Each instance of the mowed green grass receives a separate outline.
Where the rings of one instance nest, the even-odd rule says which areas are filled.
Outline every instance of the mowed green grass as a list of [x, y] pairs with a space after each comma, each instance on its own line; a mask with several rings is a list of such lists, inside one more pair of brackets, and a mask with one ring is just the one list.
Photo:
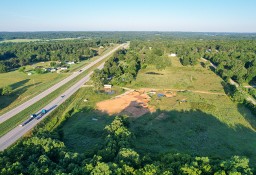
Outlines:
[[43, 91], [52, 86], [63, 79], [69, 75], [70, 74], [45, 73], [47, 74], [33, 74], [29, 76], [25, 73], [19, 72], [18, 70], [6, 73], [1, 73], [0, 76], [1, 81], [0, 82], [0, 87], [3, 87], [9, 85], [13, 88], [13, 93], [9, 96], [1, 96], [0, 101], [0, 114], [1, 114], [26, 101]]
[[115, 44], [114, 46], [104, 49], [101, 55], [92, 58], [88, 60], [82, 61], [78, 64], [70, 65], [69, 72], [65, 73], [61, 73], [59, 74], [55, 72], [54, 73], [38, 74], [27, 75], [27, 72], [34, 69], [37, 66], [50, 67], [50, 62], [41, 62], [31, 65], [26, 66], [26, 73], [20, 72], [18, 70], [6, 73], [0, 73], [0, 88], [9, 85], [13, 88], [13, 93], [9, 96], [0, 96], [0, 115], [19, 105], [35, 96], [57, 83], [68, 76], [75, 71], [80, 69], [91, 62], [97, 59], [102, 55], [108, 52], [116, 46]]
[[[184, 89], [199, 90], [209, 92], [218, 92], [223, 94], [212, 94], [196, 93], [188, 91], [182, 92], [176, 92], [176, 97], [166, 98], [168, 97], [159, 98], [153, 94], [149, 105], [155, 106], [156, 112], [147, 114], [137, 118], [130, 118], [131, 123], [129, 129], [135, 134], [136, 139], [133, 143], [135, 150], [141, 153], [153, 153], [179, 152], [202, 156], [211, 156], [223, 158], [228, 158], [234, 155], [246, 156], [250, 158], [251, 164], [256, 164], [256, 135], [255, 131], [256, 127], [256, 123], [255, 116], [246, 108], [242, 105], [232, 102], [230, 98], [224, 94], [223, 88], [221, 84], [222, 80], [210, 70], [208, 70], [198, 65], [194, 67], [182, 67], [176, 62], [173, 66], [162, 71], [158, 71], [152, 66], [140, 71], [136, 81], [129, 86], [136, 89], [146, 87], [154, 89], [160, 89], [159, 94], [164, 89]], [[66, 121], [62, 128], [64, 135], [64, 141], [68, 148], [74, 151], [82, 152], [94, 149], [93, 145], [97, 145], [96, 149], [104, 143], [103, 131], [104, 127], [112, 121], [113, 117], [107, 115], [93, 110], [81, 110]], [[94, 102], [89, 104], [85, 103], [82, 109], [86, 109], [87, 105], [92, 109], [97, 101], [105, 100], [105, 98], [97, 95], [93, 95]], [[148, 72], [156, 72], [160, 74], [145, 74]], [[81, 99], [89, 95], [85, 92]], [[183, 103], [180, 103], [181, 100], [187, 100]], [[92, 119], [97, 117], [98, 121]]]
[[[215, 73], [200, 66], [201, 65], [193, 66], [176, 66], [177, 64], [173, 63], [171, 67], [166, 68], [165, 70], [159, 71], [153, 66], [149, 66], [145, 69], [140, 70], [136, 80], [130, 87], [140, 88], [145, 87], [149, 88], [176, 89], [198, 90], [216, 92], [224, 92], [222, 84], [221, 86], [222, 79], [214, 74]], [[177, 62], [176, 58], [172, 58], [176, 61], [171, 62]], [[157, 74], [151, 74], [155, 72]]]

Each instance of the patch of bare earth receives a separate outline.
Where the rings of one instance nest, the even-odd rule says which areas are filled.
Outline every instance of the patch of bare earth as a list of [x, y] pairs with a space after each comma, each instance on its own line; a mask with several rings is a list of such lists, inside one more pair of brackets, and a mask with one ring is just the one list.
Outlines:
[[133, 117], [138, 117], [143, 115], [149, 112], [153, 112], [155, 111], [154, 107], [147, 105], [150, 100], [150, 96], [143, 90], [138, 90], [140, 91], [130, 91], [118, 96], [113, 99], [103, 101], [96, 104], [98, 110], [108, 113], [109, 115], [118, 114], [124, 114]]

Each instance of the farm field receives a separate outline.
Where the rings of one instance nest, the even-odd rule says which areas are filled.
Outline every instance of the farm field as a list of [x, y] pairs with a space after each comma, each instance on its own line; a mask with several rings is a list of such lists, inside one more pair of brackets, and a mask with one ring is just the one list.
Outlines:
[[40, 39], [9, 39], [11, 40], [6, 40], [0, 41], [0, 43], [6, 43], [11, 42], [15, 43], [28, 42], [43, 41]]
[[[233, 155], [247, 156], [251, 161], [251, 163], [256, 163], [256, 153], [255, 149], [256, 143], [255, 135], [256, 123], [255, 118], [247, 108], [231, 101], [229, 97], [225, 95], [222, 85], [222, 80], [211, 71], [204, 68], [199, 65], [195, 67], [182, 67], [174, 65], [164, 71], [158, 71], [151, 66], [139, 72], [137, 79], [130, 87], [138, 91], [145, 90], [141, 87], [147, 87], [147, 91], [153, 88], [156, 94], [149, 94], [151, 97], [147, 105], [155, 108], [155, 112], [145, 114], [141, 116], [130, 116], [130, 122], [129, 129], [136, 137], [134, 144], [135, 150], [143, 154], [150, 152], [156, 154], [170, 152], [174, 152], [187, 153], [193, 155], [218, 157], [223, 158], [228, 158]], [[105, 126], [111, 122], [116, 114], [111, 113], [106, 109], [96, 110], [96, 103], [104, 100], [105, 107], [107, 102], [105, 97], [95, 95], [95, 101], [90, 103], [90, 105], [85, 104], [79, 107], [80, 111], [76, 113], [69, 119], [64, 124], [61, 128], [64, 134], [63, 140], [68, 148], [74, 151], [82, 152], [97, 149], [103, 142], [102, 134]], [[157, 97], [157, 94], [162, 93], [167, 90], [176, 95], [170, 97]], [[128, 109], [135, 102], [131, 101], [132, 104], [120, 111]], [[83, 93], [84, 96], [79, 96], [86, 99], [87, 93]], [[192, 91], [179, 91], [179, 89], [188, 90]], [[154, 74], [149, 74], [146, 72], [154, 72]], [[141, 110], [144, 107], [139, 106]], [[145, 106], [145, 110], [149, 110]]]
[[[41, 92], [52, 86], [63, 79], [71, 74], [75, 71], [77, 71], [84, 66], [95, 60], [99, 58], [99, 56], [96, 56], [88, 60], [82, 61], [80, 63], [76, 64], [70, 66], [69, 71], [70, 72], [65, 73], [61, 73], [59, 74], [55, 72], [55, 73], [36, 74], [29, 75], [27, 73], [20, 72], [17, 70], [11, 72], [5, 73], [1, 73], [0, 76], [1, 81], [0, 82], [0, 87], [3, 87], [9, 85], [12, 87], [13, 91], [11, 95], [9, 96], [2, 96], [0, 99], [0, 115], [2, 114], [35, 96]], [[50, 67], [50, 62], [41, 62], [37, 63], [32, 66], [30, 65], [26, 66], [26, 71], [27, 71], [31, 70], [35, 67], [37, 66]], [[106, 48], [102, 53], [101, 55], [110, 51], [114, 46], [112, 47]]]

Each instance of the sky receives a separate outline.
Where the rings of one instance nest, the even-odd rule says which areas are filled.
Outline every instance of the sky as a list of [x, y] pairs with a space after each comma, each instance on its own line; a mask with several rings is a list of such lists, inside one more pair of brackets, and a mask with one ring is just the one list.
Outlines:
[[256, 32], [256, 0], [0, 0], [0, 31], [176, 31], [199, 32]]

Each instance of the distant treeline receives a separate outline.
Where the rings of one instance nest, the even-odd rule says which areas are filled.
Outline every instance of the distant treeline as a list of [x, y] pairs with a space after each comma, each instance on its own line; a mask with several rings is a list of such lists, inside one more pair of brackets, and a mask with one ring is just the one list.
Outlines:
[[0, 73], [9, 71], [14, 68], [18, 68], [29, 64], [41, 61], [79, 61], [87, 59], [94, 56], [98, 54], [96, 48], [100, 46], [109, 46], [110, 43], [106, 40], [69, 40], [65, 41], [58, 41], [42, 42], [20, 43], [6, 43], [1, 45], [0, 50]]
[[104, 38], [111, 39], [117, 41], [123, 42], [124, 40], [143, 39], [147, 40], [150, 39], [191, 39], [189, 38], [198, 39], [217, 40], [224, 39], [256, 39], [256, 33], [225, 33], [203, 32], [162, 32], [154, 31], [150, 32], [138, 31], [128, 32], [130, 31], [104, 31], [100, 32], [98, 31], [92, 32], [78, 31], [74, 32], [68, 31], [51, 31], [47, 32], [0, 32], [0, 40], [13, 39], [49, 39], [72, 38]]

